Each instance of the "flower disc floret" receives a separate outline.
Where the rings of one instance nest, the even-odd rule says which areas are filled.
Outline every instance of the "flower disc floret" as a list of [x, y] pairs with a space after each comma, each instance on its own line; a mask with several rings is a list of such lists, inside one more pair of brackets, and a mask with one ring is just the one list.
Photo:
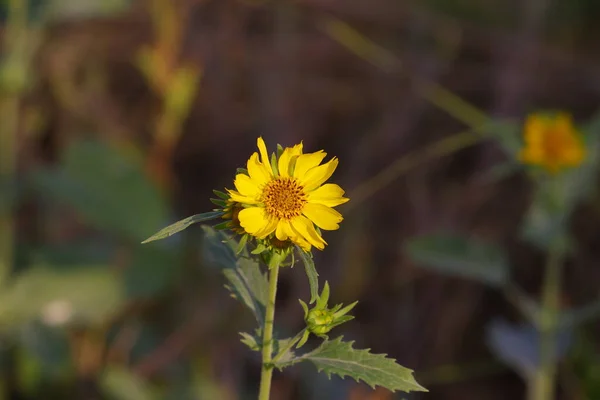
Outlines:
[[348, 201], [342, 188], [335, 184], [325, 183], [331, 176], [339, 163], [336, 157], [321, 165], [327, 153], [321, 151], [303, 154], [303, 143], [280, 150], [280, 155], [269, 158], [265, 144], [261, 137], [257, 139], [258, 152], [253, 153], [247, 163], [247, 173], [243, 172], [236, 175], [234, 182], [235, 190], [228, 190], [232, 200], [243, 205], [238, 215], [241, 227], [249, 234], [259, 239], [273, 237], [280, 241], [290, 241], [308, 251], [313, 246], [322, 250], [326, 244], [318, 229], [327, 230], [336, 230], [343, 219], [342, 215], [332, 208]]
[[263, 196], [262, 200], [265, 206], [266, 213], [273, 218], [290, 220], [301, 215], [307, 201], [307, 197], [302, 186], [295, 177], [279, 177], [267, 183], [263, 190]]

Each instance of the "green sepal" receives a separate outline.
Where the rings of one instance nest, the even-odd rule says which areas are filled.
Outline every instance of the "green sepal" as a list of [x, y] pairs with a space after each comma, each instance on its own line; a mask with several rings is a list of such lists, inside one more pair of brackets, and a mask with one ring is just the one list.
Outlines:
[[213, 190], [213, 193], [219, 197], [224, 200], [226, 200], [230, 199], [230, 196], [228, 194], [218, 190]]
[[210, 198], [210, 201], [214, 204], [223, 208], [225, 208], [227, 206], [227, 202], [223, 200], [219, 199]]
[[244, 168], [237, 168], [236, 170], [236, 174], [244, 174], [249, 176], [248, 170]]
[[334, 309], [334, 318], [338, 318], [343, 316], [352, 310], [358, 303], [358, 301], [355, 301], [342, 309], [338, 311], [339, 307], [341, 307], [341, 304], [337, 305]]
[[296, 346], [296, 349], [298, 349], [302, 347], [307, 341], [310, 335], [310, 332], [306, 329], [305, 329], [302, 337]]
[[277, 157], [280, 157], [284, 150], [284, 149], [281, 144], [277, 144]]
[[272, 152], [270, 161], [271, 167], [275, 176], [277, 176], [279, 175], [278, 166], [278, 161], [276, 156], [274, 152], [273, 154]]
[[321, 294], [318, 298], [316, 303], [315, 308], [319, 309], [323, 309], [327, 307], [327, 305], [330, 295], [330, 288], [327, 280], [324, 285], [323, 290]]
[[308, 306], [303, 300], [299, 299], [299, 303], [300, 303], [304, 311], [305, 317], [305, 319], [308, 315], [308, 311], [309, 312]]
[[244, 250], [246, 246], [248, 240], [248, 236], [247, 234], [243, 234], [236, 248], [235, 253], [236, 255], [240, 255]]
[[268, 250], [266, 246], [265, 246], [261, 243], [259, 243], [254, 250], [251, 251], [251, 254], [255, 255], [259, 255]]

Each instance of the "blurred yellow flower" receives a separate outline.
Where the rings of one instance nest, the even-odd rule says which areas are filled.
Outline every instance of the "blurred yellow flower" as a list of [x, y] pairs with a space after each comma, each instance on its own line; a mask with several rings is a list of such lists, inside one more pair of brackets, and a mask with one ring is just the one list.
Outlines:
[[553, 116], [537, 114], [530, 115], [525, 122], [524, 133], [524, 147], [519, 154], [519, 160], [524, 163], [544, 167], [550, 174], [555, 174], [565, 168], [578, 166], [584, 161], [586, 154], [585, 147], [581, 135], [574, 126], [571, 117], [563, 112]]
[[247, 173], [240, 173], [236, 175], [234, 182], [236, 190], [228, 190], [232, 200], [243, 205], [237, 216], [241, 226], [247, 233], [260, 239], [266, 238], [273, 234], [278, 241], [290, 241], [309, 251], [312, 245], [321, 250], [327, 244], [315, 226], [324, 230], [336, 230], [343, 219], [342, 215], [332, 208], [350, 200], [343, 197], [344, 191], [340, 186], [326, 182], [337, 167], [339, 161], [335, 157], [326, 163], [321, 165], [326, 153], [322, 151], [304, 154], [302, 143], [290, 148], [283, 149], [278, 157], [273, 156], [271, 163], [262, 137], [257, 139], [257, 145], [260, 153], [253, 153], [247, 163]]

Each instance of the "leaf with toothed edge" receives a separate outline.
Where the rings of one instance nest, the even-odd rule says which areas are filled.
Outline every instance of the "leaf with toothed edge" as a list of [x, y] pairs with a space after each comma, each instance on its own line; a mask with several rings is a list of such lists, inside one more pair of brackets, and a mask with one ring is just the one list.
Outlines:
[[393, 359], [387, 358], [385, 354], [371, 354], [368, 349], [354, 349], [352, 346], [354, 342], [342, 342], [343, 337], [339, 337], [333, 340], [326, 340], [317, 349], [298, 357], [291, 357], [284, 362], [274, 364], [279, 370], [305, 360], [310, 361], [316, 366], [319, 372], [323, 371], [330, 377], [335, 374], [341, 377], [350, 376], [357, 381], [362, 380], [371, 387], [380, 386], [388, 389], [394, 392], [398, 390], [406, 392], [415, 391], [428, 391], [417, 383], [413, 376], [413, 371], [398, 364]]

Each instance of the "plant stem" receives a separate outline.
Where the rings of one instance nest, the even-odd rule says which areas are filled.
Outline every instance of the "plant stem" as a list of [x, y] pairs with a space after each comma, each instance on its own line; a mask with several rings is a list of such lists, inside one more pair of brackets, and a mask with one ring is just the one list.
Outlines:
[[273, 367], [271, 363], [272, 359], [273, 345], [273, 331], [276, 297], [279, 268], [279, 262], [277, 264], [271, 267], [269, 277], [269, 288], [268, 301], [266, 309], [262, 343], [262, 362], [261, 377], [259, 395], [259, 400], [269, 400], [272, 377], [273, 371]]
[[561, 290], [560, 285], [560, 279], [563, 262], [563, 256], [562, 245], [553, 245], [549, 254], [545, 272], [542, 297], [541, 312], [538, 327], [540, 333], [539, 360], [538, 368], [528, 381], [528, 400], [553, 400], [555, 396], [555, 384], [557, 369], [557, 338], [560, 294]]

